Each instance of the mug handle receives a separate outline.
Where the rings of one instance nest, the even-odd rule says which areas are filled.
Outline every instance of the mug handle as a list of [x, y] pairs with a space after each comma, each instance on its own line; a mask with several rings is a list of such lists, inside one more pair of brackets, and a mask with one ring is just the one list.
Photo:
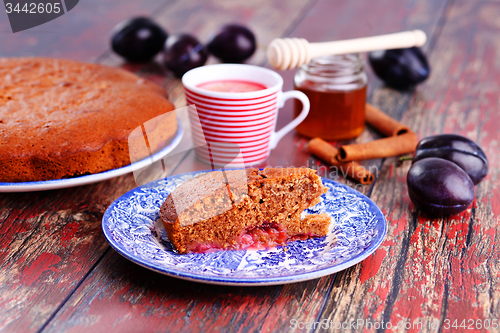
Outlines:
[[310, 103], [308, 97], [303, 93], [299, 91], [295, 90], [291, 90], [280, 94], [278, 97], [278, 101], [277, 106], [279, 108], [283, 107], [286, 100], [293, 98], [299, 99], [302, 103], [303, 107], [301, 112], [298, 117], [293, 120], [277, 132], [273, 131], [271, 135], [270, 144], [270, 149], [274, 149], [277, 145], [280, 140], [289, 132], [301, 123], [307, 116], [309, 112], [310, 108]]

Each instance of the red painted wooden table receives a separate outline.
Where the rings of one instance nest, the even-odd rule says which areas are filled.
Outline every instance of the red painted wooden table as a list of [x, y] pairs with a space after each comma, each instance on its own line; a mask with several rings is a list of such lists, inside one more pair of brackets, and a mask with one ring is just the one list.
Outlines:
[[[106, 207], [120, 195], [136, 186], [132, 176], [128, 175], [92, 185], [42, 192], [0, 194], [0, 330], [4, 332], [212, 332], [239, 332], [320, 331], [326, 322], [332, 331], [374, 331], [445, 332], [500, 331], [493, 328], [500, 315], [500, 233], [499, 128], [500, 122], [500, 1], [460, 0], [381, 1], [313, 0], [182, 1], [178, 0], [115, 1], [89, 0], [81, 2], [69, 13], [47, 24], [13, 35], [4, 12], [0, 9], [0, 55], [4, 57], [32, 56], [59, 57], [125, 67], [164, 86], [177, 107], [185, 104], [181, 83], [158, 64], [128, 66], [109, 51], [109, 34], [114, 25], [127, 17], [150, 14], [171, 33], [191, 32], [204, 42], [213, 30], [222, 23], [239, 22], [248, 25], [257, 35], [260, 47], [249, 63], [266, 66], [265, 47], [275, 37], [304, 37], [311, 41], [325, 41], [374, 35], [418, 28], [428, 33], [428, 42], [424, 47], [432, 67], [432, 77], [413, 91], [400, 92], [386, 87], [369, 70], [369, 101], [409, 126], [421, 137], [441, 133], [456, 133], [469, 137], [483, 147], [490, 161], [489, 176], [476, 187], [476, 197], [471, 208], [460, 214], [442, 219], [428, 219], [416, 210], [408, 197], [406, 177], [410, 162], [398, 165], [396, 158], [367, 161], [365, 165], [378, 167], [374, 185], [356, 188], [369, 196], [381, 208], [387, 219], [388, 233], [381, 247], [363, 262], [337, 274], [305, 282], [269, 287], [223, 287], [183, 281], [152, 272], [126, 260], [109, 247], [101, 231], [101, 220]], [[272, 166], [321, 166], [319, 162], [305, 152], [306, 139], [292, 132], [282, 140], [265, 164]], [[172, 174], [184, 173], [199, 167], [193, 156], [189, 154], [170, 168]], [[278, 127], [292, 119], [291, 102], [280, 113]], [[368, 128], [354, 141], [363, 142], [379, 137], [373, 129]], [[282, 72], [287, 90], [291, 88], [294, 71]], [[339, 177], [340, 182], [355, 186], [352, 182]], [[406, 328], [396, 329], [398, 323], [406, 324]]]

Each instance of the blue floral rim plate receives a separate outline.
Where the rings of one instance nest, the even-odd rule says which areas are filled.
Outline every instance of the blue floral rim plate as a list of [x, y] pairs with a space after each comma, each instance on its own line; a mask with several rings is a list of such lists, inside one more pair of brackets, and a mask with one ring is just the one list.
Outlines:
[[304, 214], [327, 213], [333, 218], [329, 233], [326, 237], [291, 242], [286, 245], [266, 250], [255, 250], [221, 251], [201, 254], [197, 253], [177, 254], [168, 239], [159, 217], [160, 206], [171, 192], [182, 182], [208, 171], [202, 171], [183, 174], [156, 181], [136, 188], [121, 196], [109, 206], [103, 217], [102, 226], [105, 237], [113, 248], [124, 257], [148, 269], [173, 277], [211, 284], [249, 286], [274, 285], [297, 282], [319, 278], [343, 270], [360, 262], [376, 250], [382, 242], [387, 230], [385, 217], [377, 206], [368, 198], [357, 191], [339, 183], [323, 178], [323, 183], [329, 190], [323, 195], [320, 203], [305, 211]]
[[73, 178], [41, 181], [10, 183], [0, 182], [0, 193], [5, 192], [28, 192], [49, 190], [66, 188], [84, 185], [91, 184], [110, 179], [141, 169], [163, 158], [175, 148], [181, 141], [183, 134], [183, 130], [179, 121], [178, 129], [175, 136], [170, 143], [166, 147], [149, 157], [126, 166], [100, 173], [81, 176]]

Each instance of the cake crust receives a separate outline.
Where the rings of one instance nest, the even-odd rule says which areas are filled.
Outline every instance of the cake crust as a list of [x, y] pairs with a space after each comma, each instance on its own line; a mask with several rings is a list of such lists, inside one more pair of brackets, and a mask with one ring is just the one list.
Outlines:
[[[172, 192], [161, 206], [160, 215], [168, 237], [179, 253], [203, 252], [207, 249], [235, 249], [244, 248], [241, 243], [249, 232], [258, 237], [267, 237], [262, 233], [269, 229], [274, 233], [280, 233], [278, 244], [284, 244], [285, 240], [323, 236], [327, 234], [331, 220], [327, 214], [309, 215], [302, 219], [301, 215], [304, 209], [311, 207], [318, 203], [321, 195], [327, 191], [315, 171], [307, 168], [267, 168], [261, 171], [256, 169], [211, 172], [183, 183]], [[254, 233], [255, 228], [264, 230], [259, 233]]]
[[172, 104], [168, 101], [162, 88], [133, 74], [117, 68], [58, 59], [30, 58], [0, 58], [0, 182], [15, 182], [57, 179], [101, 172], [130, 164], [129, 149], [129, 136], [133, 130], [149, 120], [166, 113], [168, 120], [160, 123], [148, 135], [155, 136], [153, 151], [159, 148], [174, 137], [177, 130], [177, 124]]

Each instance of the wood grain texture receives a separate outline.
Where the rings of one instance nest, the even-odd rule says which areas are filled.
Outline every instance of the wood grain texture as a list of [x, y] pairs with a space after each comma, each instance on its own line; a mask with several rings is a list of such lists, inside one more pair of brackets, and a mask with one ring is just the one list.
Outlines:
[[0, 13], [0, 44], [5, 46], [0, 49], [0, 57], [48, 57], [63, 58], [88, 62], [93, 62], [110, 47], [110, 41], [111, 31], [115, 25], [124, 20], [134, 16], [149, 16], [152, 12], [167, 8], [178, 0], [152, 0], [138, 1], [124, 0], [119, 2], [94, 0], [85, 0], [78, 3], [76, 7], [64, 15], [54, 20], [33, 28], [13, 34], [10, 28], [6, 12], [2, 9]]
[[[306, 11], [296, 26], [286, 32], [283, 37], [305, 38], [311, 41], [317, 42], [353, 38], [413, 29], [421, 29], [426, 32], [431, 41], [435, 32], [444, 7], [446, 2], [386, 1], [382, 3], [359, 1], [355, 2], [344, 0], [342, 1], [318, 1]], [[258, 167], [273, 166], [288, 166], [316, 168], [320, 174], [327, 177], [356, 188], [364, 194], [368, 194], [371, 188], [359, 186], [310, 156], [306, 151], [308, 140], [292, 131], [285, 136], [271, 153], [270, 157]], [[367, 64], [366, 71], [369, 77], [369, 91], [373, 91], [371, 101], [376, 105], [396, 119], [400, 119], [402, 114], [407, 107], [412, 92], [400, 92], [383, 86]], [[277, 124], [277, 129], [281, 128], [293, 119], [293, 101], [289, 100], [281, 110], [280, 108]], [[207, 165], [201, 165], [192, 154], [179, 166], [178, 170], [195, 171], [193, 170], [207, 169]], [[366, 142], [380, 137], [379, 133], [368, 127], [358, 138], [344, 142], [332, 143], [337, 146], [347, 142]], [[295, 70], [279, 71], [284, 80], [284, 91], [293, 89], [293, 78]], [[382, 160], [374, 160], [362, 163], [365, 167], [375, 170], [380, 168]], [[388, 21], [388, 17], [394, 18]]]
[[130, 262], [113, 252], [109, 252], [98, 268], [94, 270], [79, 290], [77, 297], [71, 298], [45, 331], [87, 332], [91, 330], [119, 332], [235, 332], [273, 332], [282, 325], [289, 325], [286, 314], [292, 312], [305, 319], [312, 313], [318, 312], [323, 294], [327, 293], [332, 277], [326, 277], [320, 280], [275, 287], [227, 287], [201, 284], [175, 279], [151, 272]]
[[[408, 161], [397, 169], [394, 158], [385, 160], [381, 170], [382, 175], [374, 186], [372, 198], [386, 215], [389, 228], [387, 237], [379, 250], [359, 266], [345, 271], [343, 279], [336, 279], [332, 293], [321, 317], [340, 322], [359, 319], [396, 324], [400, 322], [421, 323], [422, 327], [412, 326], [410, 332], [423, 332], [454, 331], [451, 326], [457, 320], [458, 326], [465, 320], [468, 328], [471, 320], [498, 319], [500, 315], [499, 300], [499, 227], [498, 176], [500, 161], [497, 156], [499, 115], [498, 86], [499, 65], [496, 60], [500, 51], [498, 41], [499, 25], [496, 19], [500, 11], [500, 3], [456, 1], [447, 9], [445, 25], [430, 56], [433, 72], [428, 82], [419, 87], [412, 97], [408, 111], [403, 116], [403, 122], [411, 125], [421, 137], [441, 133], [457, 133], [471, 138], [483, 147], [490, 161], [489, 176], [476, 187], [476, 198], [471, 208], [460, 214], [443, 219], [430, 219], [418, 212], [409, 199], [405, 179], [410, 165]], [[473, 325], [471, 330], [458, 329], [464, 331], [487, 331]], [[346, 290], [354, 290], [353, 294], [347, 295]]]
[[134, 186], [132, 177], [126, 176], [101, 183], [64, 190], [29, 193], [0, 194], [0, 232], [2, 236], [0, 240], [0, 302], [2, 309], [0, 313], [0, 330], [7, 332], [35, 332], [39, 330], [64, 301], [73, 292], [95, 263], [109, 247], [102, 234], [101, 227], [102, 216], [107, 206], [117, 197]]
[[[291, 37], [303, 38], [316, 42], [354, 38], [395, 32], [404, 30], [421, 29], [426, 32], [431, 43], [426, 44], [427, 48], [432, 42], [444, 7], [446, 2], [388, 1], [381, 2], [345, 1], [336, 1], [333, 8], [330, 1], [318, 1], [301, 23], [289, 33]], [[365, 194], [370, 193], [371, 187], [361, 187], [354, 183], [347, 180], [340, 174], [333, 172], [316, 159], [310, 157], [305, 151], [307, 139], [293, 132], [282, 139], [275, 150], [267, 161], [267, 165], [273, 166], [285, 164], [293, 166], [306, 166], [316, 168], [324, 175], [331, 174], [330, 178], [356, 188]], [[373, 104], [396, 119], [400, 119], [407, 107], [412, 91], [400, 92], [384, 86], [374, 75], [369, 65], [365, 62], [365, 70], [368, 75], [368, 99]], [[336, 146], [347, 143], [367, 142], [382, 137], [369, 126], [357, 139], [340, 142], [331, 142]], [[277, 127], [280, 128], [293, 119], [292, 103], [287, 103], [284, 108], [280, 110]], [[293, 77], [296, 71], [289, 70], [280, 72], [284, 79], [284, 90], [293, 89]], [[378, 175], [382, 160], [363, 161], [361, 164]], [[316, 25], [312, 22], [323, 22]], [[404, 123], [412, 128], [412, 124]]]
[[[258, 321], [264, 331], [274, 331], [273, 327], [278, 323], [284, 326], [288, 325], [286, 316], [266, 316], [267, 312], [273, 310], [285, 313], [294, 312], [301, 313], [304, 318], [317, 315], [321, 307], [321, 298], [330, 284], [332, 277], [327, 277], [322, 280], [293, 285], [264, 288], [258, 293], [253, 292], [258, 288], [249, 288], [237, 289], [243, 296], [233, 299], [234, 288], [215, 287], [183, 282], [165, 277], [143, 269], [123, 259], [115, 251], [110, 251], [82, 284], [74, 295], [69, 299], [46, 327], [44, 331], [128, 330], [144, 330], [168, 327], [172, 329], [206, 331], [211, 329], [215, 331], [226, 329], [230, 331], [235, 330], [228, 324], [236, 320], [240, 322], [244, 331], [254, 331]], [[200, 36], [207, 35], [222, 23], [234, 21], [250, 25], [262, 42], [266, 43], [276, 37], [281, 36], [288, 27], [278, 20], [281, 15], [287, 15], [292, 18], [300, 16], [302, 11], [310, 3], [302, 1], [273, 2], [263, 1], [241, 2], [237, 5], [232, 2], [218, 2], [195, 1], [170, 6], [163, 14], [155, 16], [158, 22], [168, 23], [171, 31], [190, 31]], [[165, 87], [176, 106], [185, 105], [182, 87], [177, 79], [162, 69], [158, 62], [140, 65], [135, 65], [124, 63], [114, 55], [106, 54], [100, 59], [104, 64], [121, 66]], [[261, 63], [264, 58], [264, 51], [260, 51], [251, 59], [251, 63]], [[171, 315], [161, 315], [152, 320], [151, 315], [164, 312], [163, 307], [174, 309], [166, 311]], [[261, 311], [255, 307], [255, 302], [260, 303], [261, 298], [263, 307], [267, 307], [269, 311]], [[206, 290], [215, 291], [202, 297], [206, 300], [194, 300]], [[188, 173], [189, 169], [179, 166], [175, 171]], [[172, 286], [163, 290], [165, 278]], [[207, 15], [216, 16], [217, 20], [207, 20]], [[128, 271], [132, 274], [130, 280], [126, 277]], [[193, 320], [179, 320], [187, 316]], [[179, 296], [168, 296], [175, 291]], [[137, 307], [135, 300], [144, 305]], [[252, 27], [252, 22], [256, 22], [256, 27]], [[134, 300], [131, 304], [125, 299]], [[93, 295], [93, 289], [99, 293]], [[205, 164], [201, 169], [208, 169]], [[219, 311], [224, 314], [215, 315]], [[185, 283], [187, 287], [180, 287]]]
[[[102, 215], [109, 204], [122, 194], [136, 186], [132, 176], [128, 175], [98, 184], [63, 190], [34, 193], [0, 194], [0, 229], [2, 233], [0, 244], [1, 269], [0, 274], [0, 302], [2, 309], [0, 316], [0, 330], [7, 332], [35, 332], [41, 329], [62, 304], [73, 292], [109, 247], [102, 234], [101, 227]], [[45, 25], [15, 34], [6, 31], [0, 34], [0, 42], [11, 47], [2, 49], [0, 56], [28, 56], [61, 57], [92, 62], [109, 47], [110, 30], [121, 20], [138, 15], [146, 15], [158, 9], [165, 9], [175, 1], [159, 0], [148, 0], [143, 2], [121, 0], [119, 10], [114, 2], [88, 1], [81, 2], [71, 12]], [[6, 28], [4, 19], [1, 28]]]
[[[128, 261], [109, 248], [101, 232], [100, 223], [104, 210], [118, 196], [135, 186], [131, 175], [92, 185], [64, 190], [37, 193], [0, 195], [0, 266], [0, 330], [7, 332], [61, 332], [167, 331], [276, 332], [290, 330], [290, 320], [341, 323], [364, 319], [376, 322], [420, 321], [422, 326], [407, 331], [445, 331], [445, 320], [500, 318], [499, 232], [500, 211], [498, 139], [499, 109], [499, 31], [500, 3], [491, 1], [412, 1], [388, 0], [383, 2], [314, 0], [308, 1], [149, 1], [144, 3], [124, 1], [129, 11], [113, 11], [115, 2], [99, 2], [109, 21], [92, 24], [91, 1], [87, 1], [87, 13], [74, 25], [82, 28], [68, 47], [53, 47], [72, 34], [71, 29], [55, 42], [38, 36], [30, 49], [30, 34], [14, 40], [0, 34], [0, 40], [14, 47], [4, 55], [54, 55], [124, 67], [165, 87], [177, 107], [186, 104], [180, 83], [156, 61], [145, 65], [130, 65], [105, 50], [109, 37], [103, 33], [134, 10], [146, 10], [171, 32], [191, 32], [204, 41], [218, 25], [231, 21], [251, 25], [263, 47], [249, 62], [263, 65], [265, 44], [277, 36], [303, 37], [316, 41], [358, 37], [415, 28], [423, 29], [431, 39], [427, 47], [433, 69], [431, 79], [412, 92], [400, 92], [384, 87], [369, 70], [371, 102], [409, 126], [421, 136], [454, 131], [477, 141], [490, 159], [490, 174], [478, 187], [473, 207], [461, 214], [445, 219], [428, 219], [415, 210], [407, 195], [406, 180], [409, 161], [398, 167], [394, 158], [366, 162], [366, 167], [378, 166], [378, 177], [373, 187], [354, 187], [372, 198], [382, 210], [388, 221], [388, 235], [379, 249], [360, 264], [334, 275], [311, 281], [281, 286], [243, 288], [214, 286], [187, 282], [154, 273]], [[263, 166], [307, 166], [317, 168], [321, 175], [355, 186], [307, 154], [305, 148], [307, 140], [292, 133], [284, 138]], [[180, 173], [208, 168], [189, 154], [178, 166], [172, 165], [173, 173]], [[280, 113], [278, 128], [292, 119], [291, 102]], [[380, 135], [369, 128], [355, 142], [367, 141]], [[285, 90], [291, 89], [294, 71], [281, 72], [285, 79]], [[73, 11], [52, 23], [67, 18], [86, 2], [81, 2]], [[428, 323], [437, 323], [439, 327], [428, 329]]]
[[[301, 19], [305, 11], [317, 0], [271, 1], [262, 0], [242, 1], [198, 1], [180, 1], [168, 6], [165, 16], [158, 12], [153, 13], [156, 21], [167, 29], [172, 35], [184, 33], [192, 34], [202, 43], [206, 43], [221, 25], [232, 23], [237, 23], [246, 25], [254, 32], [257, 42], [257, 49], [253, 56], [245, 62], [249, 64], [258, 65], [265, 63], [265, 52], [268, 44], [275, 38], [281, 36], [293, 27], [296, 21]], [[147, 64], [131, 65], [111, 52], [106, 52], [98, 59], [101, 64], [112, 66], [119, 66], [145, 77], [164, 87], [168, 93], [170, 99], [176, 107], [181, 107], [186, 105], [182, 83], [170, 72], [162, 67], [162, 58], [161, 54], [157, 56], [154, 62]], [[221, 63], [218, 59], [210, 55], [206, 64]]]
[[[333, 276], [298, 284], [260, 288], [238, 288], [236, 295], [233, 287], [217, 287], [194, 284], [163, 277], [139, 268], [119, 257], [115, 252], [111, 251], [57, 314], [44, 331], [84, 331], [95, 328], [113, 329], [128, 328], [132, 330], [141, 327], [145, 329], [159, 327], [173, 331], [232, 331], [239, 330], [243, 332], [260, 331], [287, 331], [290, 327], [290, 319], [306, 322], [320, 317], [325, 297], [330, 294]], [[294, 135], [290, 135], [288, 141], [284, 141], [267, 162], [268, 165], [322, 166], [305, 152], [305, 140]], [[339, 7], [332, 2], [318, 2], [299, 24], [306, 27], [320, 21], [316, 15], [310, 15], [318, 5], [324, 6], [315, 12], [325, 24], [324, 30], [335, 28], [335, 21], [323, 13], [334, 13], [339, 17], [350, 14], [354, 23], [369, 14], [364, 11], [358, 13], [358, 5], [343, 4], [348, 8]], [[179, 173], [208, 168], [189, 155], [174, 172]], [[424, 11], [427, 27], [422, 26], [431, 34], [441, 12], [428, 6], [428, 12]], [[381, 263], [385, 256], [385, 252], [379, 251], [373, 257], [376, 263]], [[376, 268], [370, 268], [363, 275], [367, 279], [376, 272]], [[158, 75], [153, 71], [148, 71], [143, 68], [138, 70], [147, 75]], [[368, 141], [370, 134], [365, 133], [362, 138]], [[175, 17], [186, 17], [176, 11]], [[334, 295], [344, 295], [339, 289]], [[359, 189], [368, 193], [369, 187]], [[397, 7], [400, 1], [392, 4]], [[162, 81], [161, 74], [156, 77]], [[290, 109], [284, 111], [291, 115]], [[269, 40], [276, 36], [268, 36]], [[173, 82], [167, 77], [166, 81]], [[107, 61], [114, 61], [111, 57]], [[269, 30], [264, 33], [270, 34]]]

